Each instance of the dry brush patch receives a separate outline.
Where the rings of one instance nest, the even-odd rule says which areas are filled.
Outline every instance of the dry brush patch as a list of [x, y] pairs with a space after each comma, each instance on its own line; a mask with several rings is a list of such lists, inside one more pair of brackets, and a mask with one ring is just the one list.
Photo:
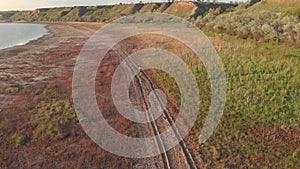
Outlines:
[[[251, 12], [252, 8], [247, 9], [240, 11], [236, 11], [227, 13], [219, 8], [217, 9], [210, 9], [208, 13], [203, 17], [199, 16], [195, 22], [200, 28], [207, 29], [220, 33], [224, 33], [241, 38], [246, 39], [250, 38], [265, 42], [270, 42], [270, 41], [279, 43], [281, 42], [285, 42], [290, 44], [299, 45], [300, 29], [300, 19], [296, 11], [280, 12], [273, 11], [269, 9], [263, 9], [252, 11]], [[290, 8], [288, 8], [282, 8], [286, 10]]]

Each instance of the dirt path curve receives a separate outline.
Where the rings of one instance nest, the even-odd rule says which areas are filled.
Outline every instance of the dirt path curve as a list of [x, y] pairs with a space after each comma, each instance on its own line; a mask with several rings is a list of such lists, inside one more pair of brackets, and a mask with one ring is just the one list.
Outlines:
[[[151, 158], [139, 160], [133, 168], [167, 168], [189, 168], [194, 169], [198, 168], [195, 161], [186, 145], [184, 141], [180, 142], [181, 143], [169, 151], [164, 150], [165, 144], [159, 137], [156, 143], [158, 148], [162, 149], [162, 151], [167, 151], [158, 156]], [[137, 102], [139, 106], [143, 107], [143, 109], [148, 110], [150, 106], [149, 100], [147, 99], [150, 92], [158, 88], [157, 86], [150, 76], [144, 71], [142, 69], [138, 77], [137, 75], [132, 85], [135, 92], [130, 92], [133, 97], [133, 101]], [[172, 125], [176, 119], [170, 109], [166, 109], [163, 114], [163, 117], [148, 124], [147, 127], [140, 127], [140, 125], [135, 125], [137, 126], [135, 129], [137, 137], [148, 137], [150, 132], [152, 136], [153, 135], [157, 135]], [[120, 61], [124, 60], [129, 54], [124, 50], [120, 49], [117, 51], [113, 51], [114, 55], [120, 57]], [[133, 60], [128, 60], [127, 65], [129, 66], [129, 70], [125, 71], [126, 72], [132, 71], [133, 72], [139, 69], [137, 64]], [[156, 103], [155, 107], [159, 107], [163, 108], [162, 98], [161, 98], [154, 92], [156, 96], [160, 101], [159, 103]], [[150, 111], [147, 115], [148, 115], [148, 119], [154, 119]], [[178, 130], [175, 126], [173, 129], [175, 133], [179, 134]]]

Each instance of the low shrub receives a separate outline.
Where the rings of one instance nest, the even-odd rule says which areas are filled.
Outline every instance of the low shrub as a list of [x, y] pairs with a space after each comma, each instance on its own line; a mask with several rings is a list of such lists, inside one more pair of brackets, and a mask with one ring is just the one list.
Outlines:
[[282, 13], [278, 13], [265, 10], [257, 14], [242, 12], [244, 13], [234, 12], [224, 14], [220, 14], [220, 10], [219, 12], [218, 9], [212, 9], [203, 17], [198, 17], [195, 23], [198, 27], [208, 29], [217, 32], [224, 32], [230, 35], [236, 36], [240, 38], [252, 38], [264, 42], [275, 41], [280, 42], [278, 41], [286, 42], [294, 44], [299, 44], [300, 28], [300, 19], [295, 16], [291, 15], [287, 15]]

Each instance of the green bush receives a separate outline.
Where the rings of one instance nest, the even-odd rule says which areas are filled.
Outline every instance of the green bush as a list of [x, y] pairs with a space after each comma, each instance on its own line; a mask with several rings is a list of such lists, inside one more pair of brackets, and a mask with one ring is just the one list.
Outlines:
[[249, 13], [243, 12], [245, 13], [234, 12], [222, 14], [214, 10], [210, 10], [204, 17], [198, 17], [195, 24], [201, 28], [206, 28], [218, 32], [224, 32], [228, 34], [236, 36], [240, 38], [252, 38], [257, 40], [266, 42], [271, 41], [282, 41], [290, 43], [299, 43], [300, 30], [299, 25], [300, 21], [297, 17], [289, 15], [285, 15], [281, 13], [277, 13], [265, 10], [257, 14]]
[[62, 100], [52, 99], [48, 101], [47, 102], [43, 101], [38, 104], [35, 109], [36, 110], [33, 114], [31, 121], [32, 126], [36, 129], [33, 130], [33, 137], [34, 139], [38, 139], [45, 138], [49, 140], [62, 138], [68, 135], [70, 131], [64, 130], [64, 126], [65, 126], [77, 123], [77, 120], [75, 112], [72, 106], [69, 102]]

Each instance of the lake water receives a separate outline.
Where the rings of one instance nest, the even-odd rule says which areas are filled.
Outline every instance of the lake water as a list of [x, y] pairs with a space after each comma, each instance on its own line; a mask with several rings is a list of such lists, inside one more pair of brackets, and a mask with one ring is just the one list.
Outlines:
[[47, 30], [46, 25], [42, 24], [37, 24], [17, 23], [0, 23], [0, 50], [6, 48], [21, 45], [23, 45], [31, 41], [39, 38], [49, 33], [48, 28]]

